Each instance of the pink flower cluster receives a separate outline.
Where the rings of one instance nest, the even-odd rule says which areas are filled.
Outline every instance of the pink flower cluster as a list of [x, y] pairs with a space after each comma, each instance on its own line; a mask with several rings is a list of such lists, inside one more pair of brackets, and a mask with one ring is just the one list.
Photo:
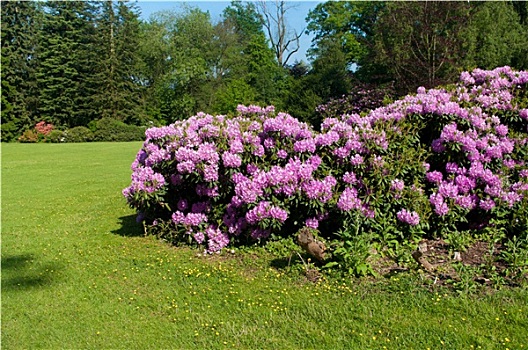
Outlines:
[[49, 135], [54, 128], [54, 127], [51, 123], [47, 123], [43, 121], [41, 121], [35, 125], [35, 130], [38, 131], [36, 132], [45, 136]]
[[[514, 92], [520, 89], [525, 89], [528, 84], [528, 72], [515, 72], [508, 67], [503, 67], [490, 71], [477, 69], [470, 73], [464, 72], [461, 76], [461, 84], [452, 92], [433, 90], [417, 94], [415, 98], [430, 101], [427, 108], [434, 114], [451, 115], [453, 121], [444, 125], [438, 138], [432, 141], [432, 150], [447, 159], [456, 159], [456, 162], [448, 161], [442, 164], [436, 164], [435, 170], [427, 173], [427, 180], [433, 184], [433, 192], [430, 196], [430, 201], [436, 213], [442, 216], [448, 213], [449, 209], [457, 206], [469, 210], [479, 209], [489, 211], [498, 205], [506, 205], [509, 209], [521, 201], [528, 191], [528, 184], [519, 175], [519, 171], [526, 169], [528, 160], [524, 158], [517, 158], [518, 150], [527, 146], [528, 140], [525, 135], [520, 137], [510, 133], [509, 121], [502, 116], [504, 111], [523, 118], [524, 109], [520, 109], [514, 98]], [[526, 130], [526, 122], [522, 128], [517, 123], [510, 123], [511, 127], [517, 127], [519, 132]]]
[[[527, 90], [528, 81], [528, 71], [515, 72], [509, 67], [501, 67], [491, 71], [477, 69], [472, 72], [461, 73], [460, 82], [453, 90], [418, 88], [417, 94], [408, 96], [387, 106], [376, 109], [363, 118], [351, 116], [349, 121], [374, 125], [380, 122], [400, 121], [406, 119], [413, 120], [417, 115], [425, 117], [428, 124], [436, 124], [441, 126], [440, 134], [430, 144], [431, 150], [437, 154], [430, 157], [441, 161], [436, 160], [426, 177], [432, 192], [429, 199], [435, 213], [441, 216], [446, 215], [451, 208], [458, 207], [469, 210], [480, 209], [488, 211], [499, 205], [505, 205], [510, 208], [522, 201], [528, 190], [528, 183], [518, 173], [528, 166], [527, 157], [515, 158], [519, 150], [528, 147], [528, 138], [526, 137], [528, 113], [526, 108], [521, 108], [515, 98], [517, 91]], [[520, 116], [517, 122], [512, 122], [502, 115]], [[439, 116], [447, 117], [451, 121], [442, 126]], [[510, 133], [510, 128], [517, 128], [516, 133]], [[521, 131], [523, 136], [518, 136]]]

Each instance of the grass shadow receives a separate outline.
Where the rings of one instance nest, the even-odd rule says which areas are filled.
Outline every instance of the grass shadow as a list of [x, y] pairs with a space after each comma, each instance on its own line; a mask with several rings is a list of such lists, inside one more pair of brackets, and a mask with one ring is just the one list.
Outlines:
[[22, 268], [34, 261], [34, 257], [33, 254], [21, 254], [23, 255], [6, 256], [2, 256], [1, 261], [1, 267], [3, 273], [5, 269], [6, 270], [9, 269]]
[[36, 267], [34, 264], [35, 260], [34, 256], [31, 254], [23, 254], [21, 255], [5, 256], [4, 254], [1, 259], [1, 270], [2, 274], [1, 278], [2, 290], [4, 292], [24, 290], [32, 288], [45, 287], [49, 285], [53, 282], [53, 278], [52, 273], [58, 270], [58, 265], [52, 264], [48, 264]]
[[119, 220], [120, 228], [116, 230], [112, 231], [112, 233], [122, 236], [127, 237], [137, 237], [144, 236], [144, 231], [142, 225], [136, 221], [137, 215], [133, 214], [135, 215], [131, 215], [120, 217]]

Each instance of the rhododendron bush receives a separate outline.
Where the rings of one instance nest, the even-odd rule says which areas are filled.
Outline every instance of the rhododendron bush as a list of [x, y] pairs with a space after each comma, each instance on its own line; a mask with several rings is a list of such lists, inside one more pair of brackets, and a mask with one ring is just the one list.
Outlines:
[[146, 130], [146, 140], [132, 165], [132, 184], [122, 192], [150, 230], [174, 241], [187, 241], [204, 246], [207, 252], [217, 252], [229, 245], [265, 240], [271, 235], [292, 236], [305, 226], [319, 231], [336, 253], [334, 257], [353, 246], [344, 244], [359, 234], [367, 234], [372, 243], [382, 247], [416, 243], [424, 236], [439, 236], [458, 230], [502, 230], [509, 235], [527, 232], [528, 157], [528, 98], [527, 94], [528, 72], [515, 72], [505, 67], [489, 71], [478, 70], [462, 74], [458, 84], [442, 89], [423, 89], [391, 104], [362, 114], [348, 113], [325, 118], [319, 131], [287, 114], [275, 111], [273, 107], [240, 106], [234, 116], [214, 116], [201, 113], [172, 125]]

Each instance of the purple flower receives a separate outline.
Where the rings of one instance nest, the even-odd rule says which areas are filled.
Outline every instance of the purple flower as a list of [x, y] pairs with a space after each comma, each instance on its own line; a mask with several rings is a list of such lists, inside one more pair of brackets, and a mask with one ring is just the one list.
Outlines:
[[176, 167], [179, 173], [182, 174], [192, 173], [195, 169], [195, 165], [193, 161], [189, 160], [187, 161], [185, 161], [178, 163]]
[[375, 217], [375, 213], [368, 205], [364, 204], [361, 208], [361, 213], [367, 218], [371, 218], [371, 219]]
[[263, 192], [261, 188], [254, 183], [253, 181], [249, 180], [244, 181], [240, 182], [235, 185], [235, 194], [242, 202], [247, 203], [251, 203], [255, 202], [258, 196], [262, 195]]
[[345, 172], [345, 173], [343, 176], [343, 180], [345, 183], [354, 185], [357, 184], [357, 180], [356, 175], [352, 172]]
[[419, 224], [420, 220], [418, 213], [414, 211], [411, 212], [406, 210], [407, 209], [402, 209], [397, 213], [397, 217], [399, 221], [406, 223], [412, 226], [415, 226]]
[[269, 209], [268, 213], [269, 217], [273, 218], [273, 219], [277, 220], [282, 223], [288, 218], [288, 214], [287, 211], [276, 206], [271, 206]]
[[404, 181], [397, 179], [391, 181], [391, 188], [390, 186], [391, 191], [399, 192], [403, 190], [405, 185], [404, 186]]
[[265, 152], [264, 146], [260, 145], [256, 145], [255, 149], [253, 151], [253, 155], [260, 157], [264, 156]]
[[492, 186], [486, 185], [484, 189], [484, 191], [487, 195], [488, 194], [493, 197], [500, 197], [503, 192], [501, 187], [499, 186]]
[[154, 172], [153, 168], [147, 167], [138, 167], [132, 174], [132, 184], [127, 188], [122, 191], [123, 195], [128, 198], [131, 198], [133, 194], [140, 191], [150, 193], [154, 192], [162, 187], [166, 184], [165, 179], [162, 174]]
[[312, 155], [308, 160], [307, 163], [311, 165], [314, 170], [318, 168], [322, 161], [320, 156], [316, 155]]
[[219, 177], [218, 170], [218, 165], [216, 164], [212, 164], [210, 165], [206, 165], [203, 170], [204, 176], [204, 180], [209, 182], [213, 182], [218, 180], [218, 175]]
[[270, 230], [267, 230], [259, 228], [254, 228], [251, 232], [251, 237], [255, 240], [264, 239], [270, 236]]
[[443, 145], [443, 141], [440, 139], [435, 139], [434, 141], [433, 139], [431, 146], [433, 151], [437, 153], [441, 153], [441, 152], [445, 151], [445, 146]]
[[449, 208], [447, 204], [444, 201], [437, 206], [435, 208], [435, 213], [440, 216], [444, 216], [445, 215], [449, 212]]
[[361, 164], [363, 164], [364, 160], [362, 156], [358, 154], [355, 155], [355, 156], [351, 158], [350, 163], [355, 166], [357, 166]]
[[511, 159], [504, 159], [503, 161], [503, 165], [510, 169], [514, 168], [516, 164], [516, 161], [515, 161]]
[[230, 143], [230, 152], [234, 154], [242, 153], [244, 149], [243, 143], [238, 139], [234, 140], [233, 139]]
[[382, 157], [378, 155], [375, 155], [372, 160], [372, 164], [377, 167], [382, 167], [384, 165], [384, 161]]
[[184, 225], [189, 226], [198, 226], [203, 223], [208, 221], [207, 220], [207, 216], [205, 214], [199, 213], [188, 213], [185, 218], [183, 222]]
[[311, 139], [300, 140], [295, 142], [294, 145], [294, 152], [299, 153], [307, 152], [312, 153], [314, 153], [316, 149], [316, 144], [314, 140], [310, 138]]
[[444, 182], [439, 185], [438, 190], [438, 194], [445, 198], [456, 198], [458, 194], [459, 193], [458, 188], [455, 184], [449, 183]]
[[360, 209], [362, 205], [360, 200], [357, 197], [357, 190], [353, 187], [349, 188], [345, 188], [345, 189], [340, 196], [337, 205], [338, 208], [343, 211], [349, 211], [353, 209]]
[[267, 201], [260, 201], [257, 206], [247, 212], [245, 216], [246, 221], [251, 225], [257, 224], [259, 222], [267, 218], [268, 218], [269, 208], [270, 210], [271, 203]]
[[448, 162], [446, 165], [446, 172], [454, 174], [458, 173], [459, 169], [458, 165], [457, 164], [452, 162]]
[[196, 232], [193, 237], [198, 244], [202, 244], [205, 239], [204, 233], [202, 232]]
[[508, 133], [508, 127], [505, 125], [496, 125], [495, 128], [496, 133], [500, 136], [506, 136]]
[[316, 136], [315, 142], [317, 146], [321, 147], [323, 146], [327, 146], [331, 145], [336, 142], [340, 139], [340, 137], [338, 133], [334, 131], [330, 131], [330, 132], [324, 134], [320, 134]]
[[185, 214], [179, 211], [177, 211], [172, 214], [172, 221], [176, 224], [182, 224], [185, 220]]
[[455, 179], [455, 182], [457, 186], [460, 193], [467, 193], [472, 190], [476, 187], [476, 181], [472, 178], [468, 177], [464, 175], [457, 175]]
[[514, 192], [507, 192], [502, 195], [501, 199], [506, 202], [509, 208], [512, 208], [516, 202], [519, 202], [522, 198], [523, 197], [519, 194]]
[[440, 140], [447, 142], [457, 141], [460, 139], [461, 133], [457, 128], [457, 124], [456, 123], [453, 123], [446, 125], [443, 129], [440, 136]]
[[426, 162], [423, 162], [422, 164], [426, 172], [430, 170], [430, 164]]
[[205, 232], [207, 236], [208, 240], [208, 246], [207, 253], [214, 253], [218, 252], [229, 244], [230, 240], [228, 235], [220, 230], [214, 225], [210, 225]]
[[343, 159], [347, 157], [349, 157], [348, 156], [350, 152], [351, 151], [344, 147], [340, 147], [333, 150], [332, 153], [339, 158]]
[[305, 220], [305, 226], [310, 228], [317, 229], [319, 225], [319, 220], [316, 218], [309, 218]]
[[164, 138], [165, 137], [169, 136], [178, 135], [178, 130], [173, 126], [175, 125], [168, 125], [170, 126], [166, 126], [157, 128], [150, 128], [145, 131], [146, 140], [147, 142], [151, 140]]
[[333, 176], [328, 176], [323, 180], [310, 180], [303, 183], [302, 186], [303, 191], [304, 191], [309, 199], [316, 199], [325, 204], [332, 196], [332, 192], [334, 185], [335, 187], [336, 181]]
[[204, 143], [199, 146], [197, 153], [198, 158], [202, 161], [210, 163], [214, 163], [218, 162], [219, 158], [219, 156], [216, 150], [216, 146], [214, 144], [210, 143]]
[[435, 193], [434, 193], [430, 195], [429, 200], [435, 209], [435, 212], [440, 216], [446, 215], [450, 209], [444, 201], [444, 199], [441, 194]]
[[277, 151], [277, 157], [281, 159], [283, 159], [287, 158], [287, 152], [284, 150], [281, 149]]
[[226, 168], [237, 168], [241, 166], [242, 161], [240, 157], [238, 155], [227, 152], [222, 155], [222, 159], [223, 163]]
[[465, 209], [467, 209], [471, 210], [475, 208], [477, 204], [478, 198], [475, 194], [470, 196], [459, 196], [455, 199], [455, 203], [461, 207]]
[[495, 203], [493, 199], [489, 198], [487, 199], [482, 199], [479, 204], [480, 208], [481, 208], [486, 211], [488, 211], [495, 207]]
[[428, 182], [440, 184], [441, 183], [443, 178], [443, 174], [441, 172], [437, 171], [432, 171], [434, 172], [430, 172], [426, 173], [426, 178]]
[[182, 182], [182, 176], [179, 174], [173, 174], [172, 176], [171, 174], [170, 180], [171, 184], [176, 186], [181, 184]]
[[187, 209], [188, 207], [188, 203], [186, 199], [180, 199], [177, 204], [177, 208], [179, 211], [183, 211]]
[[210, 205], [209, 202], [197, 202], [192, 205], [191, 212], [194, 213], [202, 213], [208, 210], [209, 210]]

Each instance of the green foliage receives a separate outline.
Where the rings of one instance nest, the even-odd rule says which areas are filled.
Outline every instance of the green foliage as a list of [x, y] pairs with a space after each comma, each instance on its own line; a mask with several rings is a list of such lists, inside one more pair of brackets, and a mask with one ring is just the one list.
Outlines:
[[261, 19], [253, 3], [234, 3], [225, 9], [221, 20], [217, 24], [213, 24], [208, 13], [192, 7], [183, 7], [179, 13], [168, 11], [156, 13], [149, 22], [142, 25], [139, 45], [141, 72], [146, 88], [142, 93], [151, 114], [156, 114], [165, 124], [180, 120], [199, 111], [210, 113], [223, 113], [232, 112], [238, 103], [254, 103], [262, 105], [275, 104], [282, 107], [288, 78], [285, 70], [278, 66], [261, 27]]
[[92, 82], [96, 61], [96, 53], [94, 49], [95, 29], [91, 22], [93, 7], [89, 2], [76, 2], [48, 1], [44, 12], [43, 26], [39, 38], [39, 64], [37, 75], [39, 90], [39, 104], [38, 110], [40, 115], [52, 121], [55, 125], [63, 127], [71, 127], [79, 125], [86, 125], [96, 114], [92, 107], [93, 86]]
[[484, 2], [475, 5], [474, 12], [469, 18], [469, 22], [461, 37], [464, 47], [464, 69], [476, 67], [487, 69], [495, 67], [508, 65], [521, 69], [525, 68], [521, 62], [515, 64], [516, 57], [520, 57], [528, 54], [528, 35], [527, 28], [522, 25], [512, 3], [510, 2]]
[[51, 1], [43, 2], [9, 1], [2, 6], [2, 141], [13, 140], [39, 120], [43, 119], [63, 128], [87, 125], [90, 121], [103, 115], [134, 124], [144, 124], [145, 114], [139, 108], [142, 102], [138, 92], [142, 84], [137, 79], [137, 56], [136, 51], [139, 26], [138, 15], [131, 6], [122, 1], [114, 2]]
[[228, 82], [217, 91], [216, 92], [216, 100], [213, 108], [221, 114], [225, 114], [234, 112], [239, 104], [248, 105], [254, 103], [257, 93], [255, 89], [243, 80], [233, 80]]
[[140, 22], [138, 13], [134, 5], [123, 1], [107, 1], [99, 3], [99, 12], [96, 19], [96, 40], [94, 47], [98, 54], [96, 62], [96, 73], [94, 78], [95, 92], [93, 99], [93, 103], [99, 115], [104, 118], [109, 117], [130, 124], [140, 125], [142, 123], [140, 91], [142, 87], [136, 80], [139, 75], [139, 57], [137, 48], [139, 41]]
[[[105, 142], [116, 141], [120, 142], [137, 141], [144, 139], [145, 135], [145, 129], [146, 128], [132, 125], [128, 125], [120, 121], [110, 118], [102, 118], [90, 124], [90, 126], [93, 132], [93, 141], [103, 141]], [[85, 137], [90, 134], [83, 127], [81, 134]]]
[[526, 3], [522, 2], [415, 2], [358, 2], [330, 1], [317, 5], [307, 16], [308, 30], [315, 35], [310, 52], [314, 64], [325, 56], [333, 57], [328, 48], [333, 47], [339, 50], [357, 77], [366, 82], [385, 83], [393, 80], [399, 95], [415, 91], [419, 84], [429, 88], [451, 81], [462, 71], [476, 68], [491, 69], [498, 66], [506, 65], [525, 70], [528, 64], [528, 29]]
[[520, 233], [520, 236], [515, 236], [505, 242], [506, 249], [501, 253], [501, 257], [506, 264], [508, 264], [507, 274], [514, 277], [521, 277], [528, 278], [528, 230], [525, 225], [525, 229], [524, 233]]
[[349, 64], [344, 53], [336, 42], [329, 40], [319, 43], [320, 54], [312, 63], [313, 67], [307, 78], [315, 93], [325, 101], [331, 98], [344, 95], [349, 92], [352, 86], [350, 77]]
[[63, 141], [60, 142], [88, 142], [92, 141], [94, 137], [94, 133], [89, 129], [86, 127], [82, 126], [78, 126], [67, 130], [63, 132], [62, 137]]
[[378, 63], [383, 65], [396, 81], [398, 91], [404, 92], [415, 91], [418, 86], [429, 88], [447, 83], [454, 80], [460, 72], [461, 64], [461, 58], [465, 52], [462, 46], [462, 38], [470, 16], [471, 4], [463, 2], [391, 2], [386, 4], [375, 26], [375, 56]]
[[48, 136], [48, 138], [49, 142], [54, 143], [58, 143], [65, 142], [64, 132], [60, 130], [52, 130]]
[[304, 76], [295, 79], [292, 79], [291, 84], [287, 92], [286, 99], [287, 105], [284, 109], [291, 114], [297, 116], [299, 120], [310, 124], [317, 128], [320, 126], [320, 119], [316, 112], [317, 107], [325, 101], [313, 90], [310, 77]]
[[332, 41], [334, 45], [340, 46], [348, 64], [362, 64], [368, 52], [370, 42], [372, 39], [375, 24], [379, 13], [385, 6], [385, 2], [369, 2], [329, 1], [327, 2], [318, 4], [314, 9], [310, 11], [306, 19], [308, 23], [307, 31], [315, 34], [311, 51], [312, 57], [319, 57], [324, 55], [325, 47], [329, 46], [328, 41]]
[[331, 268], [338, 265], [341, 269], [345, 268], [349, 275], [363, 276], [375, 274], [368, 260], [372, 255], [374, 237], [371, 233], [361, 231], [362, 226], [358, 220], [362, 220], [358, 217], [351, 220], [345, 220], [343, 224], [343, 228], [338, 231], [337, 236], [341, 239], [335, 243], [336, 246], [333, 251], [334, 261], [326, 264], [325, 268]]
[[37, 2], [17, 1], [2, 2], [1, 11], [1, 80], [2, 92], [1, 97], [2, 123], [2, 141], [15, 141], [21, 133], [37, 122], [36, 106], [37, 102], [37, 83], [35, 72], [38, 62], [38, 44], [37, 34], [41, 24], [40, 6]]

